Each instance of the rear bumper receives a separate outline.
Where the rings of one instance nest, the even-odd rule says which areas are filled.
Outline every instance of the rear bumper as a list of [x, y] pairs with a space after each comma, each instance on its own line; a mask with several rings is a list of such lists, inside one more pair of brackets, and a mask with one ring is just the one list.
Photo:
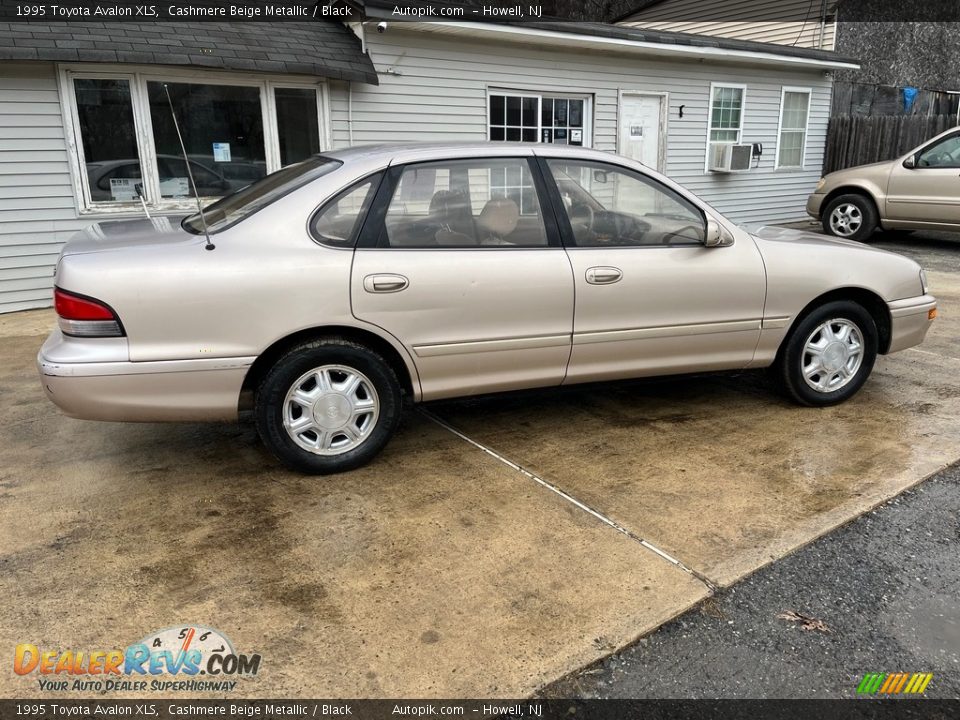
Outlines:
[[210, 421], [231, 420], [237, 417], [240, 392], [245, 377], [254, 357], [150, 362], [104, 361], [65, 362], [56, 357], [64, 343], [58, 332], [54, 332], [38, 353], [37, 364], [46, 396], [67, 415], [81, 419], [142, 422], [163, 421]]
[[823, 202], [826, 196], [825, 194], [813, 193], [808, 198], [806, 205], [806, 213], [818, 221], [821, 217], [821, 210]]
[[937, 309], [937, 300], [931, 294], [887, 303], [891, 316], [891, 343], [887, 352], [894, 352], [918, 345], [922, 342], [933, 321], [930, 317], [930, 311]]

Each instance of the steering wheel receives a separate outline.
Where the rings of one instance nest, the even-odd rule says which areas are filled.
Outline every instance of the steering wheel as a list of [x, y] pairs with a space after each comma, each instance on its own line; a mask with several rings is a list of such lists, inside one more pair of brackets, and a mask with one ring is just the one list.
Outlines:
[[587, 230], [592, 232], [595, 218], [594, 210], [590, 206], [585, 203], [578, 203], [571, 207], [569, 213], [569, 218], [571, 225], [581, 225]]
[[926, 156], [921, 159], [920, 166], [931, 167], [938, 167], [950, 165], [954, 160], [948, 152], [938, 152]]
[[613, 216], [614, 229], [616, 233], [616, 237], [615, 244], [628, 245], [637, 243], [641, 244], [645, 244], [645, 238], [650, 231], [652, 227], [650, 223], [636, 216], [618, 213]]

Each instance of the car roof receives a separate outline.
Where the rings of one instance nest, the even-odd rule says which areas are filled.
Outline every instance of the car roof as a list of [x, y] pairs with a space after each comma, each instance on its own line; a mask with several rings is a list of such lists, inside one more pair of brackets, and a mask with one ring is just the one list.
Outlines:
[[402, 143], [353, 146], [321, 153], [327, 157], [331, 157], [345, 162], [360, 161], [374, 162], [379, 161], [389, 164], [397, 164], [462, 157], [551, 156], [609, 159], [611, 154], [583, 147], [554, 144], [524, 143], [513, 142], [462, 142], [458, 143]]

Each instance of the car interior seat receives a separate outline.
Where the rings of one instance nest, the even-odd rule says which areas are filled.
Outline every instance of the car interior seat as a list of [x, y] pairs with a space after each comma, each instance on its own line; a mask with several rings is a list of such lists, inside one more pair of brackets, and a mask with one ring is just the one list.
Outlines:
[[436, 245], [444, 246], [451, 245], [455, 246], [472, 245], [478, 244], [475, 224], [468, 196], [464, 193], [450, 190], [439, 190], [432, 196], [429, 207], [429, 213], [432, 220], [442, 226], [435, 234]]
[[505, 198], [493, 198], [486, 203], [477, 219], [477, 224], [480, 236], [480, 245], [496, 245], [511, 244], [505, 239], [516, 230], [520, 216], [519, 209], [515, 201]]

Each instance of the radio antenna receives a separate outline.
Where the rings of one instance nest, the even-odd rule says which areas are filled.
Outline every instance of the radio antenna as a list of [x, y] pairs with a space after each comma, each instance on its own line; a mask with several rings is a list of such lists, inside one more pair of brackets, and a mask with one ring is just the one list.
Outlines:
[[216, 247], [211, 241], [203, 208], [194, 178], [192, 172], [190, 163], [179, 126], [174, 108], [167, 84], [165, 82], [163, 86], [168, 102], [176, 133], [178, 138], [186, 168], [189, 181], [194, 193], [206, 240], [205, 249], [211, 252]]
[[147, 219], [152, 221], [152, 219], [148, 211], [143, 192], [143, 183], [135, 183], [134, 188], [138, 198], [141, 202], [143, 210]]

